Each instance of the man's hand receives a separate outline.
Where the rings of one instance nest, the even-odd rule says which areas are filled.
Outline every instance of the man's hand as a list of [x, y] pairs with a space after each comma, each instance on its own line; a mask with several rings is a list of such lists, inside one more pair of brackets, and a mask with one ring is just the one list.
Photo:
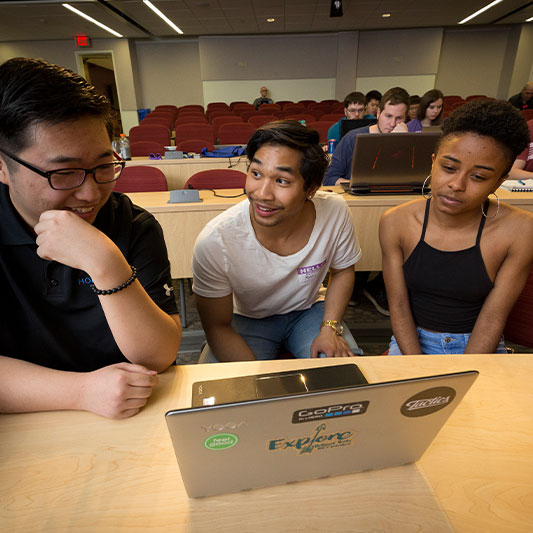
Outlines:
[[403, 122], [401, 122], [397, 124], [391, 132], [392, 133], [401, 133], [408, 132], [408, 130], [406, 124]]
[[83, 375], [80, 396], [80, 408], [110, 418], [120, 419], [136, 415], [146, 403], [151, 394], [153, 386], [157, 383], [157, 372], [150, 370], [143, 366], [137, 364], [123, 363], [117, 363]]
[[101, 262], [105, 257], [107, 252], [111, 251], [114, 245], [102, 232], [72, 212], [64, 210], [50, 210], [42, 213], [38, 222], [34, 229], [37, 235], [37, 254], [44, 259], [55, 261], [86, 272], [91, 272], [93, 264], [102, 266]]
[[336, 334], [331, 327], [326, 326], [321, 328], [320, 334], [316, 337], [311, 346], [311, 352], [310, 354], [312, 358], [318, 358], [320, 353], [324, 353], [326, 357], [350, 357], [355, 355], [350, 349], [344, 338]]

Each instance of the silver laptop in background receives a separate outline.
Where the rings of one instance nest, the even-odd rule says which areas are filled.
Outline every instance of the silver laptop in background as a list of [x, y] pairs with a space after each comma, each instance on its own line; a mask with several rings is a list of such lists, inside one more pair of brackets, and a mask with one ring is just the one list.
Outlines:
[[339, 389], [176, 410], [166, 412], [166, 420], [186, 490], [190, 497], [202, 497], [248, 489], [406, 464], [419, 459], [462, 399], [478, 375], [477, 370], [457, 373], [358, 386]]
[[348, 192], [355, 195], [374, 194], [420, 194], [424, 181], [431, 171], [432, 159], [436, 144], [440, 136], [439, 132], [423, 133], [358, 134], [355, 139], [350, 181]]

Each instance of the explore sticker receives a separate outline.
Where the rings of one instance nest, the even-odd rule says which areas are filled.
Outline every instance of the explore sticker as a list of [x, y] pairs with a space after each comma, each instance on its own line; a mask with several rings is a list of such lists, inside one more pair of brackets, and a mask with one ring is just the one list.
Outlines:
[[222, 450], [230, 448], [234, 446], [238, 443], [239, 439], [236, 435], [228, 433], [222, 433], [220, 434], [213, 435], [205, 439], [203, 443], [204, 447], [210, 450]]

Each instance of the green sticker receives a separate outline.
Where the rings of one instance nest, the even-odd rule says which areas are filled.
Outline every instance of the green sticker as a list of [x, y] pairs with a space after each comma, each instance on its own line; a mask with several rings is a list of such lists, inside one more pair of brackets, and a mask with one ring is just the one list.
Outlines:
[[238, 443], [239, 439], [236, 435], [227, 433], [221, 433], [209, 437], [203, 442], [204, 447], [210, 450], [222, 450], [230, 448], [234, 446]]

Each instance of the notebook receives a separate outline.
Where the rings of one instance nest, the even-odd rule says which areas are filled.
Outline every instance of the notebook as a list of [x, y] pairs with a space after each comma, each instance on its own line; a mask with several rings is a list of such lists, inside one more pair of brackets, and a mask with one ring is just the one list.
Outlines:
[[514, 192], [533, 192], [533, 179], [527, 179], [525, 180], [510, 180], [504, 181], [501, 185], [501, 187], [509, 191]]
[[421, 189], [425, 179], [431, 173], [432, 157], [436, 143], [440, 136], [440, 133], [419, 133], [358, 134], [355, 138], [350, 181], [347, 188], [348, 192], [355, 195], [370, 194], [421, 194]]
[[477, 371], [463, 372], [282, 396], [168, 411], [165, 416], [185, 488], [189, 496], [194, 498], [343, 474], [407, 464], [419, 459], [458, 405], [478, 375]]

